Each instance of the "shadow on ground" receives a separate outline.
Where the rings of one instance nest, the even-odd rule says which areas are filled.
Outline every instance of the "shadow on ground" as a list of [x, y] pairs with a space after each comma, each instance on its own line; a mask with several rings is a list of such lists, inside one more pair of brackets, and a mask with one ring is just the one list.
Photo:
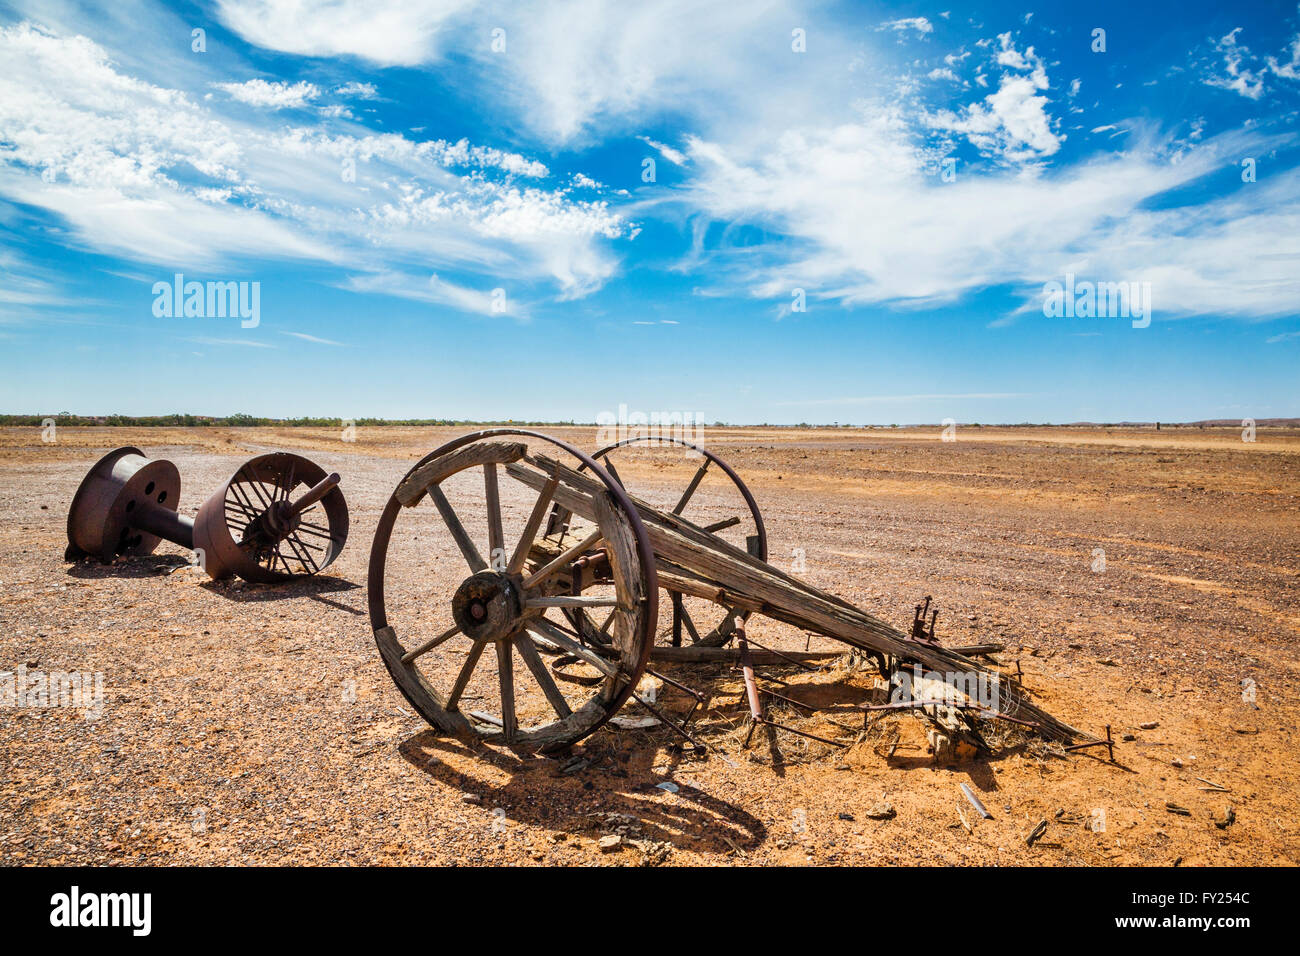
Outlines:
[[[521, 755], [484, 746], [472, 749], [460, 742], [424, 731], [400, 743], [400, 754], [434, 784], [476, 796], [484, 807], [502, 808], [508, 819], [561, 832], [594, 838], [624, 826], [626, 838], [668, 843], [677, 849], [718, 854], [752, 850], [767, 838], [765, 824], [739, 807], [677, 780], [675, 793], [659, 787], [650, 766], [657, 753], [649, 751], [624, 751], [599, 743], [584, 747], [583, 756], [591, 762], [576, 772], [564, 774], [565, 760]], [[452, 756], [469, 757], [472, 765], [483, 763], [510, 775], [504, 786], [452, 768], [443, 757]], [[595, 802], [597, 809], [577, 809]]]

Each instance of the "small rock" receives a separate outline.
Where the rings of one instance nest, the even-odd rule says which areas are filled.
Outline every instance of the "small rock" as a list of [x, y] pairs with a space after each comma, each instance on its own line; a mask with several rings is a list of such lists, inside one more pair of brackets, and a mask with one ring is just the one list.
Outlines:
[[678, 785], [669, 781], [664, 781], [656, 785], [656, 788], [671, 793], [677, 793], [680, 789]]
[[1159, 725], [1158, 721], [1148, 721], [1140, 724], [1138, 728], [1145, 730], [1151, 730], [1156, 729]]
[[882, 797], [879, 801], [866, 811], [866, 816], [871, 819], [884, 820], [891, 819], [896, 816], [896, 812], [892, 805], [887, 798]]
[[612, 852], [620, 848], [623, 840], [621, 836], [614, 834], [599, 837], [598, 846], [601, 852]]
[[1227, 828], [1235, 822], [1235, 810], [1230, 806], [1226, 808], [1225, 818], [1221, 820], [1211, 815], [1216, 827], [1222, 830]]
[[842, 812], [838, 814], [838, 819], [846, 821], [853, 822], [855, 819], [853, 815], [849, 813]]
[[482, 798], [480, 795], [472, 793], [463, 793], [461, 799], [464, 804], [481, 805], [482, 803]]
[[1183, 764], [1182, 760], [1176, 757], [1171, 760], [1171, 765], [1176, 768], [1182, 768]]
[[1136, 735], [1130, 733], [1126, 733], [1121, 736], [1122, 741], [1131, 742], [1136, 740]]

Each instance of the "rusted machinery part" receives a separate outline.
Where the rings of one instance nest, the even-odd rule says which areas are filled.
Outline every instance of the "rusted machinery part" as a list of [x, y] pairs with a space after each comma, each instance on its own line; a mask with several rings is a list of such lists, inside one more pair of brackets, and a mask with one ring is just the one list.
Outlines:
[[118, 555], [144, 555], [152, 553], [162, 539], [175, 540], [172, 536], [187, 540], [192, 534], [192, 521], [176, 513], [180, 489], [180, 475], [171, 461], [150, 459], [137, 447], [123, 446], [101, 458], [81, 482], [69, 510], [67, 528], [69, 543], [65, 553], [65, 561], [90, 556], [109, 563]]
[[[564, 441], [528, 429], [498, 428], [467, 434], [436, 449], [407, 472], [382, 513], [373, 542], [368, 573], [368, 604], [376, 642], [388, 671], [410, 705], [435, 727], [468, 743], [501, 742], [519, 749], [546, 752], [561, 750], [595, 731], [620, 709], [634, 691], [647, 665], [657, 618], [657, 578], [653, 551], [636, 509], [624, 490], [592, 457]], [[401, 573], [388, 553], [399, 516], [427, 498], [432, 500], [451, 539], [468, 567], [468, 574], [454, 593], [441, 595], [401, 621], [391, 621], [385, 601], [386, 575]], [[551, 444], [584, 466], [604, 489], [593, 529], [565, 528], [547, 539], [541, 526], [557, 486], [527, 453], [526, 443], [492, 441], [509, 437]], [[442, 487], [444, 480], [470, 470], [482, 472], [482, 518], [487, 527], [489, 566]], [[507, 560], [497, 477], [502, 471], [537, 491], [533, 508]], [[585, 645], [557, 613], [567, 606], [596, 606], [610, 607], [606, 645]], [[560, 690], [541, 655], [559, 652], [576, 655], [602, 677], [596, 687], [566, 683], [567, 691]], [[489, 644], [495, 649], [497, 684], [495, 692], [482, 679], [471, 689], [487, 691], [478, 702], [496, 697], [498, 712], [462, 710], [462, 699]], [[455, 665], [456, 680], [427, 667], [435, 659]], [[515, 667], [516, 655], [526, 665], [522, 671]], [[428, 553], [423, 530], [419, 548]]]
[[[622, 484], [623, 478], [609, 458], [614, 451], [636, 445], [673, 445], [692, 450], [703, 457], [704, 461], [678, 499], [673, 512], [689, 521], [688, 509], [694, 495], [710, 466], [716, 466], [734, 486], [741, 496], [748, 510], [753, 525], [753, 534], [746, 534], [746, 551], [765, 562], [768, 556], [768, 542], [762, 515], [753, 494], [735, 470], [721, 457], [707, 448], [674, 436], [646, 436], [633, 436], [605, 446], [592, 453], [592, 458], [606, 464], [611, 476]], [[720, 605], [721, 613], [716, 623], [705, 631], [696, 623], [683, 595], [669, 591], [671, 616], [669, 636], [673, 646], [681, 645], [684, 631], [696, 646], [723, 647], [732, 640], [735, 628], [747, 620], [751, 612]], [[587, 633], [592, 623], [586, 611], [574, 610], [567, 613], [572, 623]], [[741, 524], [740, 516], [734, 516], [735, 524]], [[700, 623], [708, 626], [711, 619]], [[704, 602], [699, 598], [689, 600]]]
[[[140, 449], [128, 446], [114, 450], [99, 461], [82, 481], [69, 510], [67, 561], [89, 556], [108, 563], [119, 555], [149, 555], [163, 539], [199, 554], [200, 565], [217, 580], [237, 574], [249, 581], [272, 583], [318, 572], [333, 561], [347, 540], [348, 512], [336, 475], [327, 475], [320, 467], [302, 456], [280, 453], [253, 458], [200, 507], [197, 519], [176, 513], [181, 481], [176, 466], [168, 460], [150, 459]], [[298, 488], [305, 485], [308, 493], [293, 497]]]
[[219, 580], [235, 575], [254, 583], [276, 583], [316, 574], [332, 563], [344, 546], [349, 528], [348, 508], [336, 474], [328, 474], [320, 466], [305, 457], [288, 453], [273, 453], [250, 459], [201, 506], [195, 521], [193, 544], [210, 576]]

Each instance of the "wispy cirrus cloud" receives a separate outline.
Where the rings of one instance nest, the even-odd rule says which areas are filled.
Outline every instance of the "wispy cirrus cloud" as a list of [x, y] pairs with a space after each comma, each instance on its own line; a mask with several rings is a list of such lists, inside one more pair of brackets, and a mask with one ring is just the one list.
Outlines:
[[299, 339], [299, 340], [321, 345], [342, 347], [345, 343], [301, 332], [282, 330], [281, 334]]
[[[604, 246], [628, 234], [631, 227], [607, 200], [573, 201], [568, 188], [518, 184], [517, 180], [545, 180], [551, 175], [545, 164], [517, 153], [458, 140], [416, 140], [398, 134], [378, 133], [342, 120], [283, 127], [229, 114], [188, 90], [160, 87], [121, 72], [106, 49], [84, 36], [66, 36], [23, 23], [0, 28], [0, 55], [7, 67], [0, 79], [0, 124], [5, 149], [0, 156], [0, 196], [55, 213], [69, 223], [74, 240], [97, 251], [177, 268], [222, 268], [237, 260], [305, 260], [378, 273], [396, 268], [451, 269], [482, 273], [485, 286], [552, 282], [563, 297], [587, 295], [614, 274], [618, 259]], [[316, 84], [254, 81], [224, 86], [241, 103], [278, 108], [310, 103], [321, 94]]]

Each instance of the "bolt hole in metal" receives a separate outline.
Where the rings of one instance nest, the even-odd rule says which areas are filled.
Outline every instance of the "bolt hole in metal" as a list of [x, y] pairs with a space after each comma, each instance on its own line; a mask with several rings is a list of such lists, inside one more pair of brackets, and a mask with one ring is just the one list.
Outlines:
[[155, 487], [155, 483], [151, 481], [146, 485], [144, 491], [145, 495], [152, 495], [154, 491]]

